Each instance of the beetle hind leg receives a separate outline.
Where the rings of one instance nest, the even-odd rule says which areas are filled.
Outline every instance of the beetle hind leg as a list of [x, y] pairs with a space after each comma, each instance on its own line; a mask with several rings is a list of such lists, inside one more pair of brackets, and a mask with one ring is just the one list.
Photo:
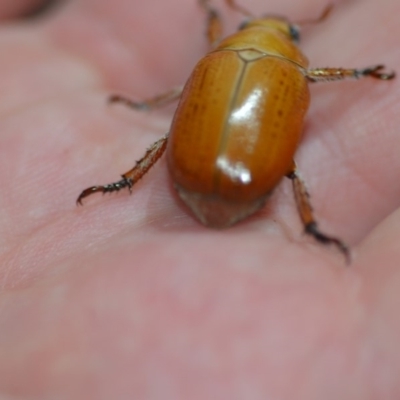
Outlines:
[[144, 156], [140, 159], [132, 169], [122, 175], [122, 179], [116, 182], [110, 184], [93, 186], [83, 190], [76, 200], [77, 204], [82, 205], [82, 200], [87, 197], [97, 192], [108, 193], [121, 190], [121, 189], [128, 188], [131, 193], [132, 186], [141, 179], [163, 154], [166, 148], [168, 139], [168, 133], [152, 145], [146, 152]]
[[309, 195], [304, 182], [298, 174], [296, 167], [294, 167], [292, 171], [286, 176], [292, 181], [295, 198], [298, 210], [306, 233], [314, 237], [319, 242], [323, 244], [331, 244], [337, 247], [344, 255], [348, 264], [350, 261], [350, 252], [346, 244], [336, 237], [329, 236], [320, 231], [314, 217]]

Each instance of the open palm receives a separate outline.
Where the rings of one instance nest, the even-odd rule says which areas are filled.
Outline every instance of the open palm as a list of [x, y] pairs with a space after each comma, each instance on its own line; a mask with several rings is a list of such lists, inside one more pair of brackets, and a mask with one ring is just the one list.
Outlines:
[[[303, 236], [290, 185], [285, 179], [262, 211], [229, 230], [214, 231], [197, 224], [177, 198], [168, 177], [164, 158], [134, 187], [132, 197], [125, 193], [89, 197], [82, 208], [74, 205], [79, 192], [90, 185], [110, 183], [133, 166], [150, 144], [167, 132], [173, 108], [145, 113], [105, 103], [109, 94], [122, 93], [138, 100], [155, 95], [183, 82], [207, 48], [204, 32], [204, 14], [195, 1], [72, 0], [35, 20], [5, 21], [0, 28], [0, 186], [0, 222], [1, 226], [0, 259], [0, 397], [7, 399], [247, 399], [317, 400], [400, 399], [400, 319], [396, 308], [400, 303], [400, 214], [397, 210], [400, 197], [400, 156], [398, 80], [383, 82], [372, 79], [311, 85], [312, 103], [296, 161], [308, 186], [321, 229], [344, 240], [352, 249], [353, 263], [347, 268], [341, 253]], [[338, 3], [327, 21], [304, 30], [302, 46], [313, 67], [362, 67], [384, 63], [390, 71], [400, 64], [398, 15], [400, 8], [397, 0], [351, 0]], [[281, 13], [294, 20], [315, 17], [327, 4], [321, 0], [297, 2], [255, 0], [247, 6], [257, 12]], [[217, 2], [224, 12], [228, 32], [239, 20], [238, 15]]]

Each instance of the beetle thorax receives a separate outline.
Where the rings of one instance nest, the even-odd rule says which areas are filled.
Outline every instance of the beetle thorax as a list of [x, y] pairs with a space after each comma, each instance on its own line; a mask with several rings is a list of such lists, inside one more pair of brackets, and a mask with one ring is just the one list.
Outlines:
[[240, 31], [239, 31], [223, 40], [214, 51], [229, 50], [234, 50], [242, 52], [247, 52], [249, 56], [255, 52], [264, 55], [275, 56], [286, 59], [295, 63], [304, 68], [308, 67], [308, 60], [299, 49], [288, 37], [284, 32], [272, 24], [273, 20], [266, 20], [271, 21], [271, 24], [253, 24]]

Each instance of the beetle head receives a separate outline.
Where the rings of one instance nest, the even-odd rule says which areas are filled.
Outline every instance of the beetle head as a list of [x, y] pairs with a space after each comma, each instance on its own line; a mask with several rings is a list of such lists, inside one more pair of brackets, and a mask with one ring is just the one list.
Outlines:
[[[244, 29], [257, 26], [260, 27], [265, 27], [270, 29], [274, 29], [282, 33], [295, 43], [298, 43], [300, 39], [300, 30], [299, 26], [319, 23], [323, 21], [328, 17], [331, 12], [333, 8], [333, 4], [328, 4], [323, 10], [321, 14], [316, 18], [297, 21], [296, 20], [296, 24], [292, 23], [286, 18], [281, 16], [271, 15], [266, 15], [261, 18], [257, 18], [246, 21], [240, 25], [239, 29]], [[241, 13], [247, 16], [251, 16], [251, 14], [245, 10], [240, 9]]]
[[240, 30], [249, 28], [254, 27], [261, 27], [269, 29], [275, 30], [283, 34], [295, 43], [298, 43], [300, 39], [300, 30], [298, 26], [289, 22], [285, 17], [271, 15], [267, 15], [262, 18], [251, 19], [242, 23], [239, 27]]

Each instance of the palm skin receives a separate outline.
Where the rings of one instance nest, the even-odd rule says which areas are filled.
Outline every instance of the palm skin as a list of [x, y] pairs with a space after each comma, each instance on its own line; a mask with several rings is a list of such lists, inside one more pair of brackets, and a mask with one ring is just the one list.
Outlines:
[[[152, 96], [184, 81], [195, 63], [207, 49], [203, 15], [195, 1], [75, 0], [33, 22], [4, 23], [0, 31], [0, 84], [2, 99], [0, 106], [1, 195], [0, 332], [0, 393], [6, 398], [33, 399], [297, 399], [399, 399], [400, 395], [400, 322], [396, 304], [400, 304], [399, 239], [400, 160], [396, 153], [400, 145], [397, 80], [382, 82], [373, 79], [311, 85], [312, 103], [296, 160], [309, 188], [321, 230], [340, 237], [352, 248], [353, 262], [348, 268], [335, 248], [325, 247], [302, 235], [289, 181], [282, 181], [264, 210], [229, 230], [213, 231], [197, 224], [178, 200], [169, 181], [164, 157], [133, 189], [132, 197], [125, 193], [86, 198], [83, 207], [74, 206], [79, 192], [90, 185], [113, 182], [142, 156], [147, 146], [168, 131], [172, 109], [142, 113], [118, 105], [106, 106], [109, 93], [123, 93], [138, 99]], [[324, 23], [304, 29], [302, 48], [313, 66], [363, 67], [383, 63], [390, 69], [400, 64], [398, 13], [400, 9], [397, 0], [342, 1]], [[293, 3], [273, 0], [266, 6], [261, 0], [246, 5], [257, 11], [282, 13], [295, 20], [315, 16], [327, 4], [321, 1]], [[222, 7], [229, 31], [239, 19], [236, 14]]]

